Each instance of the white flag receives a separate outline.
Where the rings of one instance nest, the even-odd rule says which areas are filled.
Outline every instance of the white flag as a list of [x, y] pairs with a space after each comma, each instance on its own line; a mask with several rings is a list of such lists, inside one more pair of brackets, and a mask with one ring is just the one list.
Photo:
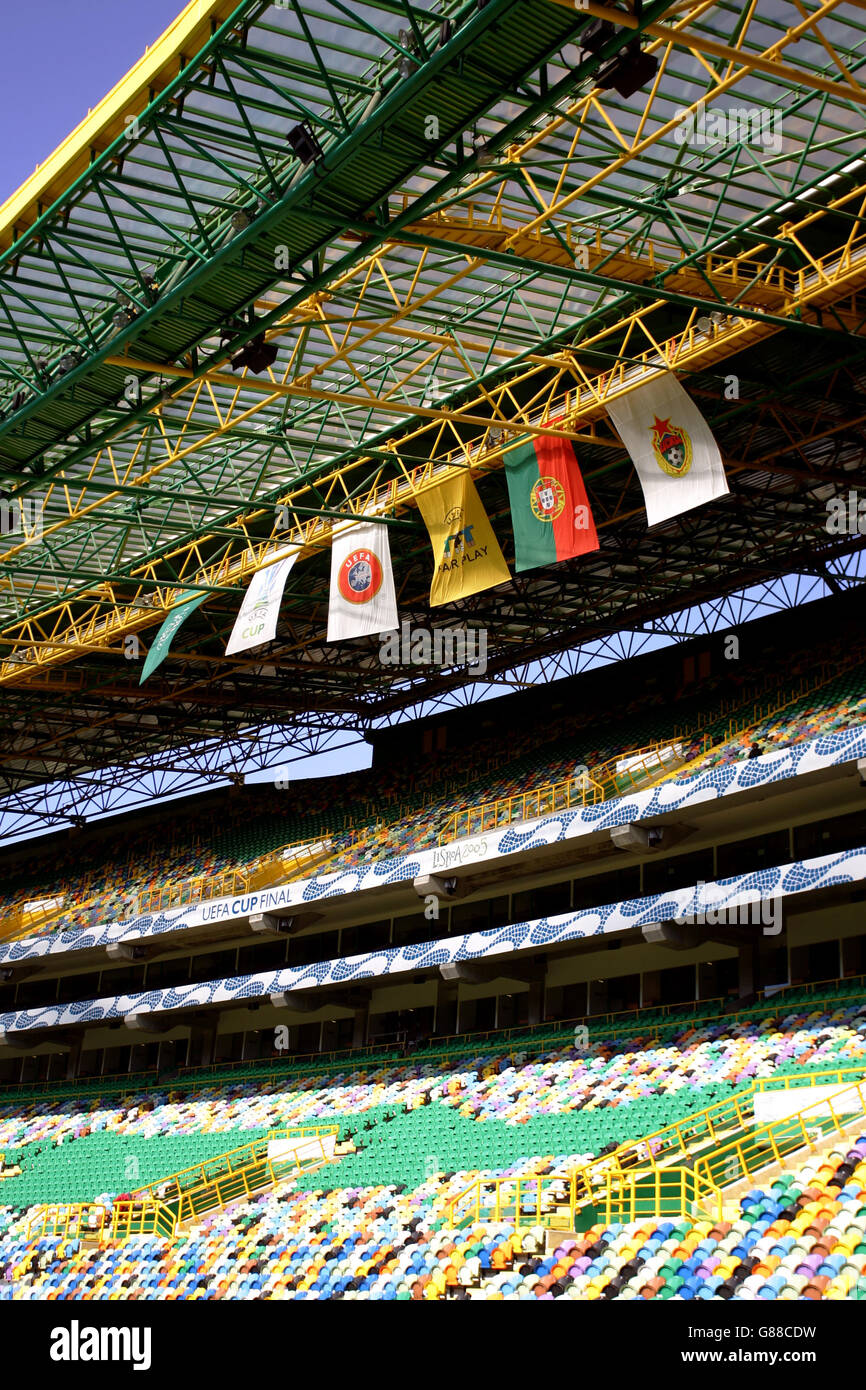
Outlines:
[[608, 404], [607, 410], [634, 463], [643, 490], [649, 527], [655, 525], [726, 494], [729, 490], [718, 446], [705, 419], [675, 376], [666, 372], [625, 396]]
[[274, 640], [285, 583], [296, 559], [296, 553], [291, 553], [257, 570], [252, 577], [230, 636], [226, 651], [227, 656]]
[[390, 631], [399, 627], [387, 525], [374, 523], [360, 523], [334, 538], [332, 549], [330, 598], [327, 638], [329, 642]]

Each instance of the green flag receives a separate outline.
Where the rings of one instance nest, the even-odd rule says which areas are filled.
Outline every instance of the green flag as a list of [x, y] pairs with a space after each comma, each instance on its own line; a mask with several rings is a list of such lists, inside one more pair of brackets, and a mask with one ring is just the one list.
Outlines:
[[149, 651], [146, 659], [139, 684], [142, 685], [152, 672], [160, 665], [167, 655], [174, 636], [187, 617], [208, 597], [208, 592], [203, 592], [172, 610], [161, 626]]

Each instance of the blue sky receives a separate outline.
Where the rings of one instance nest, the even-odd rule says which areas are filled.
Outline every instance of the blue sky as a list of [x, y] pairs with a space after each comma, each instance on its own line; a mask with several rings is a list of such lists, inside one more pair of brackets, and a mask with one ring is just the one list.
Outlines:
[[3, 78], [0, 87], [0, 203], [5, 201], [119, 80], [183, 9], [185, 0], [35, 0], [12, 0], [2, 8]]

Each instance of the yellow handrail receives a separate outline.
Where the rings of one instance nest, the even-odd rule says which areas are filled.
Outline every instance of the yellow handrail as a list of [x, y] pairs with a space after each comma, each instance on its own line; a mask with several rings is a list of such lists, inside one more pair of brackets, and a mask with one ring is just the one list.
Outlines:
[[[816, 1102], [789, 1116], [754, 1127], [748, 1135], [738, 1137], [711, 1154], [696, 1160], [694, 1172], [710, 1183], [720, 1176], [728, 1183], [751, 1177], [770, 1163], [781, 1163], [786, 1155], [797, 1149], [813, 1145], [812, 1135], [817, 1121], [823, 1121], [816, 1127], [824, 1134], [824, 1120], [830, 1120], [826, 1130], [841, 1133], [852, 1118], [866, 1114], [866, 1081], [849, 1083], [834, 1095]], [[855, 1102], [854, 1108], [842, 1109], [846, 1102]]]
[[68, 904], [26, 913], [23, 909], [13, 913], [4, 914], [0, 920], [0, 942], [10, 942], [38, 932], [50, 923], [54, 922], [65, 913], [72, 911], [87, 911], [98, 899], [94, 897], [86, 900], [82, 903]]
[[116, 1202], [111, 1210], [101, 1203], [89, 1202], [51, 1204], [37, 1211], [28, 1221], [27, 1236], [28, 1242], [41, 1237], [59, 1237], [63, 1239], [94, 1240], [101, 1245], [108, 1239], [125, 1239], [132, 1235], [155, 1234], [171, 1239], [176, 1235], [178, 1219], [174, 1211], [162, 1202]]
[[[631, 790], [641, 790], [681, 769], [682, 757], [678, 762], [673, 758], [662, 759], [662, 755], [671, 748], [676, 756], [676, 747], [680, 740], [659, 740], [642, 748], [615, 756], [594, 770], [593, 777], [603, 788], [605, 798]], [[637, 764], [628, 768], [617, 766], [625, 762]]]
[[[437, 842], [441, 846], [457, 838], [493, 830], [512, 822], [530, 819], [575, 805], [595, 804], [631, 790], [644, 790], [674, 775], [679, 776], [697, 767], [713, 749], [723, 747], [737, 734], [748, 732], [838, 677], [845, 669], [862, 664], [864, 655], [860, 651], [833, 665], [821, 664], [818, 680], [803, 677], [796, 693], [780, 703], [771, 701], [762, 710], [754, 697], [743, 704], [751, 710], [748, 718], [730, 720], [723, 735], [710, 745], [705, 741], [700, 752], [687, 761], [665, 766], [659, 766], [658, 755], [666, 749], [694, 738], [700, 730], [718, 722], [717, 716], [686, 731], [678, 728], [670, 738], [657, 741], [643, 748], [617, 755], [587, 774], [558, 783], [548, 783], [531, 791], [480, 804], [452, 814], [446, 822]], [[570, 790], [582, 786], [586, 789], [583, 800]], [[617, 765], [633, 759], [637, 766], [617, 769]]]
[[532, 819], [559, 811], [594, 804], [604, 799], [602, 787], [588, 774], [581, 774], [559, 783], [549, 783], [529, 791], [452, 813], [439, 836], [440, 846], [454, 839], [490, 831], [511, 823]]
[[[611, 759], [592, 772], [578, 773], [558, 783], [549, 782], [529, 791], [487, 802], [452, 813], [439, 835], [439, 846], [458, 838], [494, 830], [511, 823], [528, 820], [559, 811], [596, 804], [624, 791], [643, 789], [664, 778], [672, 771], [670, 758], [661, 762], [659, 756], [672, 746], [672, 740], [662, 740]], [[635, 762], [631, 768], [616, 770], [616, 764], [626, 761]]]
[[[762, 1078], [753, 1082], [745, 1089], [639, 1139], [626, 1141], [615, 1150], [567, 1173], [551, 1174], [538, 1181], [548, 1184], [569, 1184], [573, 1209], [603, 1201], [610, 1182], [625, 1184], [633, 1178], [660, 1169], [667, 1164], [692, 1157], [703, 1148], [712, 1145], [714, 1154], [718, 1153], [716, 1146], [728, 1131], [754, 1125], [754, 1095], [772, 1087], [773, 1078]], [[452, 1225], [459, 1225], [467, 1209], [479, 1211], [482, 1203], [481, 1191], [497, 1182], [514, 1180], [489, 1180], [477, 1178], [447, 1203]], [[784, 1078], [787, 1089], [794, 1080], [808, 1087], [824, 1084], [828, 1079], [855, 1085], [854, 1077], [862, 1080], [864, 1069], [862, 1065], [804, 1073]], [[706, 1182], [713, 1183], [713, 1173], [701, 1168], [701, 1175]]]
[[[822, 660], [817, 669], [818, 675], [801, 676], [798, 691], [785, 702], [770, 709], [761, 718], [769, 717], [833, 681], [845, 670], [864, 664], [864, 652], [862, 647], [831, 663]], [[742, 711], [754, 707], [762, 692], [758, 691], [745, 699], [722, 702], [715, 712], [704, 715], [687, 727], [677, 725], [672, 738], [687, 739], [719, 722], [726, 712], [736, 710]], [[769, 690], [778, 686], [778, 675], [765, 677], [764, 689]], [[730, 721], [725, 738], [740, 730], [734, 727], [735, 721]], [[743, 728], [749, 728], [762, 721], [753, 719], [744, 723]]]
[[[333, 855], [333, 844], [327, 837], [318, 836], [305, 842], [293, 841], [259, 861], [251, 868], [226, 870], [215, 876], [199, 875], [145, 891], [138, 896], [136, 910], [139, 914], [159, 912], [172, 908], [255, 891], [272, 883], [289, 881], [299, 871], [319, 867]], [[40, 914], [8, 913], [0, 921], [0, 942], [15, 940], [34, 933], [68, 913], [86, 911], [100, 900], [100, 894], [81, 902], [69, 903]], [[293, 852], [289, 858], [284, 857], [289, 849]]]
[[625, 1177], [608, 1174], [604, 1202], [604, 1224], [609, 1225], [615, 1222], [622, 1224], [665, 1216], [702, 1216], [715, 1222], [723, 1219], [724, 1205], [723, 1193], [717, 1185], [687, 1168], [679, 1166], [653, 1170], [640, 1176], [633, 1175]]
[[[258, 881], [266, 865], [276, 867], [285, 866], [285, 877], [302, 868], [310, 868], [311, 864], [327, 858], [331, 852], [331, 843], [319, 837], [309, 841], [291, 843], [267, 858], [258, 862], [254, 869], [227, 870], [215, 876], [200, 875], [146, 891], [140, 895], [138, 910], [140, 914], [151, 913], [226, 897], [241, 895], [266, 885]], [[293, 852], [290, 860], [282, 858], [290, 848]]]
[[323, 1141], [330, 1136], [337, 1137], [339, 1125], [321, 1126], [299, 1126], [286, 1129], [269, 1131], [266, 1137], [253, 1140], [234, 1149], [210, 1158], [136, 1189], [130, 1194], [133, 1199], [167, 1200], [159, 1195], [167, 1183], [175, 1188], [174, 1198], [238, 1172], [243, 1168], [260, 1161], [270, 1142], [276, 1140], [295, 1140], [300, 1144], [310, 1139]]
[[[127, 1199], [115, 1201], [110, 1211], [104, 1204], [94, 1202], [47, 1204], [28, 1221], [28, 1240], [35, 1238], [33, 1234], [97, 1240], [122, 1239], [139, 1234], [158, 1234], [172, 1240], [182, 1224], [271, 1185], [293, 1173], [306, 1170], [331, 1160], [324, 1140], [338, 1135], [339, 1125], [302, 1127], [271, 1131], [264, 1137], [133, 1191]], [[269, 1158], [268, 1147], [273, 1140], [288, 1140], [291, 1146], [282, 1154]], [[175, 1189], [170, 1195], [159, 1195], [166, 1184]]]

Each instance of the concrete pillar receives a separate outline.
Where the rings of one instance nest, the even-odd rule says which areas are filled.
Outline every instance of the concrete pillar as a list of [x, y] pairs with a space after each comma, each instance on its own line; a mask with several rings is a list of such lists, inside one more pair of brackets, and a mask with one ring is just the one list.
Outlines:
[[543, 979], [530, 982], [528, 994], [528, 1025], [540, 1024], [543, 1020], [545, 983]]
[[759, 948], [757, 942], [746, 942], [741, 945], [738, 954], [738, 996], [742, 998], [753, 995], [760, 986], [760, 971]]
[[77, 1078], [79, 1066], [83, 1040], [80, 1035], [74, 1038], [71, 1042], [67, 1059], [66, 1072], [66, 1080], [73, 1080]]
[[352, 1048], [361, 1048], [366, 1045], [369, 1025], [369, 1002], [362, 1006], [354, 1009], [354, 1018], [352, 1044]]
[[437, 1036], [446, 1036], [457, 1032], [457, 1020], [458, 986], [456, 982], [447, 981], [440, 978], [437, 983], [437, 992], [435, 1010], [434, 1031]]

